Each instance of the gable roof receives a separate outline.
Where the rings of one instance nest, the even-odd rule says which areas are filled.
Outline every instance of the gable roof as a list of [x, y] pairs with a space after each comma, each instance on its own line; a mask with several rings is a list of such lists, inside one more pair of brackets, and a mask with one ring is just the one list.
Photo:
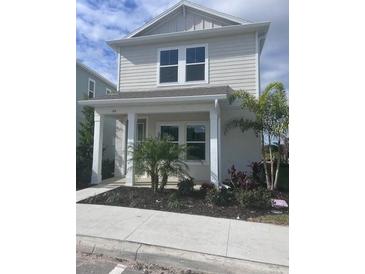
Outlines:
[[154, 18], [139, 28], [130, 33], [126, 38], [131, 38], [141, 33], [148, 28], [153, 27], [151, 26], [156, 25], [169, 15], [177, 10], [182, 7], [188, 7], [202, 12], [222, 18], [231, 22], [234, 24], [240, 24], [238, 25], [254, 23], [253, 22], [246, 20], [214, 10], [197, 4], [186, 0], [182, 0], [173, 6]]
[[94, 76], [106, 84], [110, 86], [116, 90], [117, 90], [117, 88], [116, 84], [112, 82], [94, 70], [84, 64], [78, 59], [76, 59], [76, 65], [83, 69], [85, 71]]

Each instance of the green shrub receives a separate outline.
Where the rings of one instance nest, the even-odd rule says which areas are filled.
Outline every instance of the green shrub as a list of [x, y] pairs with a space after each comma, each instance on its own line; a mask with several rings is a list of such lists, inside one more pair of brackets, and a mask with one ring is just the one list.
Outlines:
[[202, 197], [205, 197], [207, 193], [211, 190], [215, 189], [215, 185], [213, 183], [209, 183], [205, 182], [200, 186], [199, 192]]
[[178, 183], [178, 193], [183, 196], [191, 195], [193, 193], [194, 189], [194, 185], [195, 185], [192, 178], [186, 178], [182, 180]]
[[114, 177], [114, 160], [106, 159], [105, 158], [102, 162], [102, 180]]
[[218, 206], [229, 206], [233, 204], [234, 204], [235, 198], [233, 193], [231, 190], [224, 188], [220, 188], [222, 189], [218, 190], [215, 188], [209, 190], [208, 191], [205, 198], [208, 203], [214, 204]]
[[174, 192], [176, 193], [172, 193], [168, 198], [167, 207], [171, 209], [178, 209], [183, 207], [183, 203], [179, 200], [178, 193]]
[[235, 195], [236, 200], [239, 205], [244, 208], [246, 207], [249, 208], [256, 208], [265, 209], [270, 207], [271, 205], [271, 192], [264, 188], [257, 188], [259, 189], [245, 190], [241, 190], [236, 192]]

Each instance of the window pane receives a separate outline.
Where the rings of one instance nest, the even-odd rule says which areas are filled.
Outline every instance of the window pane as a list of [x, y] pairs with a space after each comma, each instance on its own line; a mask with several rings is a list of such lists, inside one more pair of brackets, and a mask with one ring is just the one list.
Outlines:
[[188, 143], [187, 146], [187, 160], [205, 160], [205, 143], [192, 143], [194, 144]]
[[178, 139], [179, 131], [178, 126], [161, 126], [161, 137], [164, 138], [170, 138], [171, 141], [178, 141], [179, 137]]
[[205, 62], [205, 48], [203, 47], [200, 47], [196, 48], [196, 62]]
[[186, 62], [189, 63], [205, 62], [205, 47], [198, 47], [196, 48], [187, 48], [186, 51]]
[[178, 78], [178, 67], [176, 66], [172, 66], [174, 67], [161, 67], [160, 70], [160, 83], [177, 82]]
[[89, 89], [90, 91], [94, 91], [95, 87], [95, 86], [93, 81], [89, 81]]
[[205, 126], [197, 125], [193, 125], [191, 126], [187, 126], [187, 141], [205, 141]]
[[205, 80], [205, 64], [200, 64], [198, 65], [187, 65], [186, 68], [186, 81], [192, 81]]
[[175, 50], [171, 50], [161, 51], [160, 54], [160, 65], [173, 65], [178, 63], [178, 51], [177, 49]]

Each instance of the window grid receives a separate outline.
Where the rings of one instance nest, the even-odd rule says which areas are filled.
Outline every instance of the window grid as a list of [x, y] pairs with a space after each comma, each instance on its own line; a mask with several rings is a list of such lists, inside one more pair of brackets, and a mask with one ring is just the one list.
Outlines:
[[[158, 51], [158, 69], [157, 86], [174, 85], [183, 85], [204, 83], [208, 83], [209, 76], [208, 65], [209, 61], [207, 56], [208, 56], [208, 44], [196, 44], [198, 45], [180, 46], [173, 48], [160, 48]], [[161, 52], [170, 51], [172, 50], [177, 50], [177, 54], [178, 58], [177, 64], [161, 65]], [[174, 67], [177, 69], [177, 74], [176, 81], [161, 81], [161, 68], [163, 68]], [[196, 50], [192, 59], [192, 54], [188, 59], [187, 54], [187, 50], [192, 49]], [[188, 69], [194, 76], [189, 78], [192, 80], [188, 80]], [[190, 71], [194, 65], [195, 67], [196, 65], [195, 72]], [[192, 60], [197, 61], [192, 63]]]

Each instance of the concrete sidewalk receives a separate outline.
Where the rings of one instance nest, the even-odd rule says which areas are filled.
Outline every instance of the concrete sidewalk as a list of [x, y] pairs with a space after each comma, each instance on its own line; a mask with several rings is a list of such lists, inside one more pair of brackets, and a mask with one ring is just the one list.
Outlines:
[[123, 242], [136, 243], [153, 246], [162, 247], [210, 255], [275, 265], [282, 266], [287, 270], [288, 262], [288, 240], [289, 234], [288, 227], [234, 220], [150, 210], [131, 208], [84, 204], [77, 204], [77, 236], [95, 237], [99, 239], [108, 239]]

